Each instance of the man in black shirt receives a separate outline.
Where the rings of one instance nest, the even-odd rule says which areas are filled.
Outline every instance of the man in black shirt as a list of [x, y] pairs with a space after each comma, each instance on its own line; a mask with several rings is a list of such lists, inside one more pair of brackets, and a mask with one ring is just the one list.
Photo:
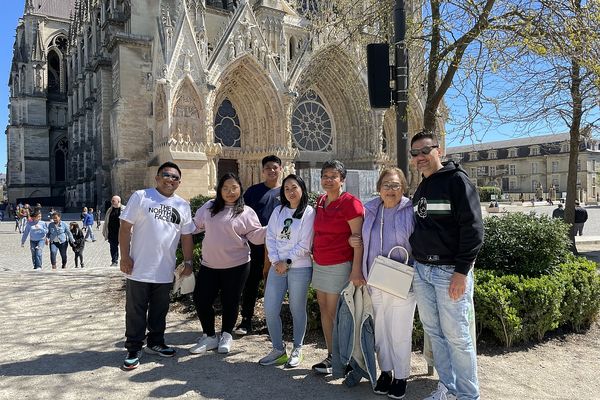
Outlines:
[[120, 215], [125, 207], [121, 203], [121, 198], [116, 195], [111, 198], [111, 205], [108, 209], [105, 216], [105, 222], [102, 228], [102, 233], [105, 239], [108, 240], [110, 246], [111, 260], [111, 266], [118, 266], [118, 261], [119, 255], [118, 251], [119, 247], [119, 243]]
[[[262, 158], [262, 173], [264, 181], [260, 183], [250, 186], [244, 193], [244, 200], [245, 204], [252, 208], [257, 214], [262, 226], [266, 226], [273, 211], [280, 203], [279, 195], [280, 189], [280, 180], [282, 172], [282, 163], [280, 158], [274, 155], [270, 155]], [[238, 327], [233, 331], [238, 335], [244, 335], [252, 331], [252, 319], [256, 302], [258, 295], [258, 288], [263, 276], [263, 271], [265, 260], [265, 249], [264, 245], [254, 245], [250, 243], [251, 253], [250, 272], [245, 285], [242, 296], [242, 304], [241, 311], [242, 321]]]
[[580, 203], [577, 199], [575, 202], [575, 213], [574, 222], [575, 232], [575, 236], [577, 235], [582, 236], [583, 229], [584, 225], [588, 218], [588, 214], [586, 210], [582, 207], [581, 208]]

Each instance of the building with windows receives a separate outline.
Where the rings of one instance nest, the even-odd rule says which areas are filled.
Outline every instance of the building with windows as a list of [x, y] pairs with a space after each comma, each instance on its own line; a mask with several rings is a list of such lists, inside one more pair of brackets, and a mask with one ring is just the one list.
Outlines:
[[[338, 158], [350, 168], [371, 171], [395, 162], [395, 112], [369, 108], [363, 47], [350, 43], [337, 44], [327, 32], [320, 36], [311, 35], [309, 17], [324, 4], [329, 8], [331, 2], [266, 0], [26, 0], [24, 14], [17, 27], [10, 81], [10, 120], [7, 129], [8, 151], [8, 194], [12, 202], [19, 198], [51, 198], [50, 202], [72, 207], [101, 204], [115, 193], [127, 199], [134, 190], [152, 185], [157, 166], [170, 159], [181, 165], [184, 180], [178, 193], [187, 198], [200, 194], [212, 194], [219, 176], [225, 172], [238, 172], [245, 187], [261, 180], [261, 158], [275, 153], [283, 160], [285, 173], [319, 168], [324, 159]], [[411, 78], [411, 100], [409, 131], [419, 130], [423, 89]], [[411, 62], [411, 67], [422, 65], [422, 61]]]
[[[570, 144], [569, 134], [554, 134], [463, 146], [451, 147], [447, 148], [447, 158], [460, 162], [476, 186], [499, 186], [505, 194], [517, 201], [522, 193], [525, 200], [537, 197], [543, 192], [543, 198], [551, 197], [560, 198], [566, 190]], [[577, 180], [578, 200], [585, 202], [598, 202], [600, 195], [598, 184], [600, 169], [600, 145], [598, 140], [584, 137], [580, 142]]]

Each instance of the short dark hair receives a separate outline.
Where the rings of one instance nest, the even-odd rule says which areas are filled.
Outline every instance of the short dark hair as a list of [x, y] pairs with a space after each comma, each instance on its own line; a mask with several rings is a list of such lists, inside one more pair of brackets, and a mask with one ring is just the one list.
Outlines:
[[347, 174], [347, 171], [344, 165], [341, 161], [337, 160], [328, 160], [323, 163], [321, 170], [321, 177], [326, 169], [333, 169], [337, 171], [340, 175], [342, 179], [346, 179], [345, 178]]
[[435, 144], [439, 144], [439, 141], [437, 135], [434, 131], [430, 130], [424, 130], [417, 132], [411, 139], [410, 145], [412, 146], [416, 141], [423, 139], [431, 139]]
[[52, 217], [57, 216], [60, 218], [61, 217], [61, 213], [58, 211], [53, 211], [51, 215]]
[[268, 155], [263, 158], [261, 162], [263, 168], [269, 162], [274, 162], [278, 164], [280, 166], [282, 166], [282, 162], [280, 158], [275, 155]]
[[290, 174], [283, 179], [282, 184], [280, 190], [280, 200], [282, 207], [290, 207], [290, 201], [286, 198], [285, 193], [285, 184], [287, 180], [292, 179], [296, 180], [302, 192], [301, 198], [298, 206], [292, 217], [297, 219], [301, 219], [306, 208], [309, 200], [305, 182], [301, 177], [294, 174]]
[[160, 165], [157, 171], [157, 175], [159, 175], [163, 169], [168, 168], [172, 168], [177, 170], [179, 174], [179, 175], [181, 179], [182, 174], [180, 169], [177, 164], [173, 163], [175, 162], [167, 161]]

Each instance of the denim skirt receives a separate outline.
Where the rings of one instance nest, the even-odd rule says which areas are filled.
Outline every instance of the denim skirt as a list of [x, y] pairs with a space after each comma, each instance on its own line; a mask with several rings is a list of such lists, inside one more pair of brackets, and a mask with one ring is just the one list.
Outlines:
[[349, 276], [351, 272], [352, 265], [350, 261], [342, 263], [324, 266], [314, 263], [313, 264], [312, 287], [317, 290], [327, 293], [336, 294], [340, 294], [349, 281]]

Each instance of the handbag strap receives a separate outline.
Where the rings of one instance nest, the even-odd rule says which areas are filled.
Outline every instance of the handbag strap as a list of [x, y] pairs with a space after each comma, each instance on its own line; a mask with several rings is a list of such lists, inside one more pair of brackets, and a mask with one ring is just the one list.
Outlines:
[[[380, 208], [381, 212], [380, 221], [380, 250], [379, 254], [382, 255], [383, 251], [383, 236], [384, 214], [384, 208], [383, 203], [382, 201]], [[404, 251], [406, 259], [405, 258], [404, 264], [408, 263], [409, 259], [409, 255], [407, 250], [402, 246], [393, 246], [388, 253], [387, 258], [391, 258], [390, 257], [393, 251], [397, 249], [401, 249]]]

